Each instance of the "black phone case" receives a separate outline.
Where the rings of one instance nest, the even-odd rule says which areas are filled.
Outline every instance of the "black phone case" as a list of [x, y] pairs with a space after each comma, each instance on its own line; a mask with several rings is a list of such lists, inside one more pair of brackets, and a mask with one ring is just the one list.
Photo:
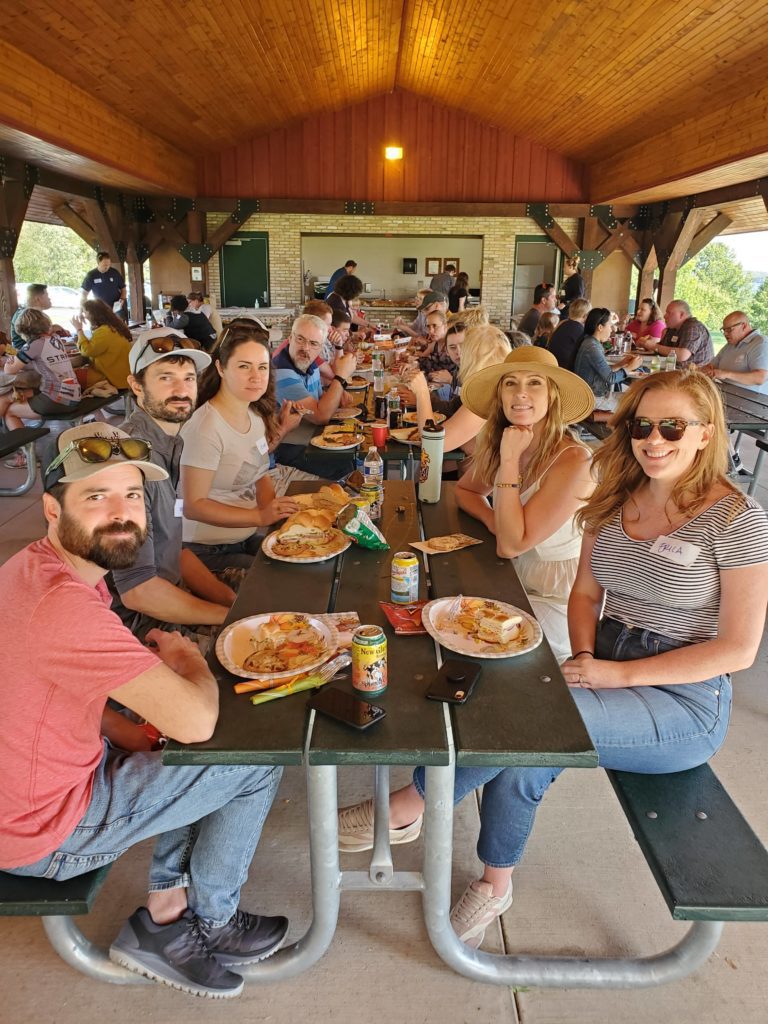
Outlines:
[[307, 701], [307, 706], [332, 718], [359, 730], [365, 730], [386, 716], [386, 712], [384, 708], [366, 701], [335, 687], [323, 687]]
[[431, 684], [426, 694], [428, 699], [458, 704], [463, 704], [468, 699], [481, 672], [481, 666], [475, 663], [467, 661], [447, 660], [443, 664]]

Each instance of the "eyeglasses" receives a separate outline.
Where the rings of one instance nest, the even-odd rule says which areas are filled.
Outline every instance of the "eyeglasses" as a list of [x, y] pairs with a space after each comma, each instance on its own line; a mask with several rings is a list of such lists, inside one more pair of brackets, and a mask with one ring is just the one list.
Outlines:
[[137, 366], [148, 347], [156, 353], [169, 353], [177, 349], [199, 349], [199, 345], [193, 340], [176, 336], [166, 335], [148, 339], [135, 361]]
[[723, 326], [722, 331], [726, 334], [731, 332], [740, 326], [746, 326], [746, 322], [740, 322], [727, 326]]
[[680, 441], [689, 425], [703, 425], [702, 421], [681, 419], [672, 417], [659, 420], [653, 420], [643, 417], [628, 419], [626, 424], [630, 437], [634, 440], [641, 440], [649, 438], [655, 426], [664, 440], [671, 441]]
[[322, 342], [306, 338], [302, 335], [297, 333], [293, 333], [293, 338], [300, 343], [302, 343], [312, 349], [320, 349], [322, 345]]
[[82, 461], [90, 464], [107, 463], [113, 455], [122, 455], [130, 461], [147, 460], [151, 454], [152, 448], [151, 443], [142, 439], [126, 437], [113, 439], [100, 436], [79, 437], [69, 443], [53, 460], [45, 470], [46, 474], [58, 468], [70, 454], [77, 453]]

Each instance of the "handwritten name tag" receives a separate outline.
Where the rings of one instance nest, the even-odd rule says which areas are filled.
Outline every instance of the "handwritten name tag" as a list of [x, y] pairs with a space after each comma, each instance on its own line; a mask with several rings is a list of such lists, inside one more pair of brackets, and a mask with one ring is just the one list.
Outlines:
[[268, 454], [268, 443], [266, 438], [260, 438], [256, 443], [256, 447], [259, 452], [263, 455]]
[[174, 515], [176, 517], [183, 517], [183, 508], [184, 504], [182, 498], [175, 498]]
[[698, 556], [701, 549], [696, 545], [671, 537], [660, 535], [651, 547], [650, 551], [679, 565], [688, 566], [693, 564]]

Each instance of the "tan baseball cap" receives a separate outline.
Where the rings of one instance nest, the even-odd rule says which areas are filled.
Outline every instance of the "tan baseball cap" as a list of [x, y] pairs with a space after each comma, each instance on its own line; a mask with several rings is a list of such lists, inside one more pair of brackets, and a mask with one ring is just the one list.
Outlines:
[[[136, 466], [148, 481], [161, 481], [168, 478], [168, 474], [164, 468], [149, 461], [152, 445], [143, 439], [133, 437], [120, 429], [103, 422], [97, 422], [80, 425], [63, 431], [57, 438], [57, 454], [45, 471], [44, 482], [46, 491], [59, 482], [70, 483], [85, 479], [112, 467], [129, 464]], [[105, 460], [89, 461], [88, 454], [97, 459], [105, 452], [96, 449], [104, 449], [103, 440], [111, 442], [111, 452]], [[96, 443], [89, 453], [87, 439], [94, 439]], [[73, 442], [83, 441], [81, 451]], [[141, 457], [131, 459], [132, 449]], [[146, 453], [140, 450], [142, 445], [146, 445]]]

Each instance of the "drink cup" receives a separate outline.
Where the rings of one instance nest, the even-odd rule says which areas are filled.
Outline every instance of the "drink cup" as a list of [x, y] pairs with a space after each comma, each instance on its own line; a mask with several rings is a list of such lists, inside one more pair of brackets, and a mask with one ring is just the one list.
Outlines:
[[386, 444], [388, 433], [388, 426], [384, 423], [374, 423], [371, 428], [373, 444], [378, 448], [383, 448]]

